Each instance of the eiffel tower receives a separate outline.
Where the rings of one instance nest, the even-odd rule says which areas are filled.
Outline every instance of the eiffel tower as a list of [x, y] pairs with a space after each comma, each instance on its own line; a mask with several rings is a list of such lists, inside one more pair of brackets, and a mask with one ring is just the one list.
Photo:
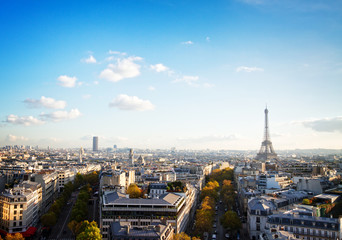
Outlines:
[[265, 112], [265, 122], [264, 139], [261, 145], [259, 152], [256, 157], [257, 160], [262, 160], [277, 159], [277, 155], [274, 151], [272, 143], [270, 139], [269, 133], [268, 120], [268, 111], [267, 106], [264, 112]]

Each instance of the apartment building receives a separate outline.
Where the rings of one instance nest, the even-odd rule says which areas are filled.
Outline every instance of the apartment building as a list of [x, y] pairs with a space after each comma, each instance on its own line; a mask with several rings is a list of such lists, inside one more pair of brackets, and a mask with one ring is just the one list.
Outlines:
[[39, 219], [40, 215], [42, 200], [42, 189], [40, 184], [35, 182], [25, 181], [11, 189], [7, 189], [0, 194], [0, 230], [4, 233], [8, 233], [25, 232], [29, 228], [36, 225]]

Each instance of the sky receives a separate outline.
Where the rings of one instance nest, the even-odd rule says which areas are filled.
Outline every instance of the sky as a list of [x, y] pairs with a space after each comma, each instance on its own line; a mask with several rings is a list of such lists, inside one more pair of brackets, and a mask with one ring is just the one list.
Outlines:
[[0, 146], [13, 145], [29, 145], [43, 147], [78, 147], [91, 148], [93, 136], [99, 136], [99, 148], [109, 147], [152, 148], [252, 150], [258, 150], [263, 139], [264, 125], [264, 110], [267, 104], [269, 112], [270, 135], [274, 149], [342, 148], [342, 2], [338, 0], [176, 0], [30, 1], [0, 1], [0, 79], [1, 83], [0, 134]]

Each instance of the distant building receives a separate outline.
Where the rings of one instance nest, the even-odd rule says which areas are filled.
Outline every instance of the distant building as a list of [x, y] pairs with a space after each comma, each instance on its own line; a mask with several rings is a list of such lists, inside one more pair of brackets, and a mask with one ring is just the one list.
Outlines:
[[93, 151], [98, 151], [99, 149], [98, 140], [98, 136], [94, 136], [93, 139]]

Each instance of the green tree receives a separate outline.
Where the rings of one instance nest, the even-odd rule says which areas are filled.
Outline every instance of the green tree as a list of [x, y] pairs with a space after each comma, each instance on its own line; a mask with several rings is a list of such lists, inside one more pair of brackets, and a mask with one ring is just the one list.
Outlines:
[[41, 221], [43, 225], [43, 226], [47, 227], [51, 227], [55, 225], [57, 221], [57, 218], [54, 212], [50, 211], [52, 212], [49, 212], [45, 214], [41, 217]]
[[86, 225], [83, 231], [79, 233], [79, 234], [76, 239], [79, 240], [100, 240], [102, 239], [102, 235], [100, 234], [100, 230], [98, 227], [96, 222], [94, 221], [90, 223], [88, 221], [84, 221], [85, 226]]
[[234, 211], [228, 211], [220, 218], [221, 222], [224, 227], [233, 231], [236, 230], [240, 229], [242, 225], [240, 220], [236, 212]]
[[129, 197], [132, 198], [139, 198], [141, 195], [141, 191], [139, 187], [135, 184], [130, 184], [130, 185], [127, 190], [127, 194], [129, 194]]

